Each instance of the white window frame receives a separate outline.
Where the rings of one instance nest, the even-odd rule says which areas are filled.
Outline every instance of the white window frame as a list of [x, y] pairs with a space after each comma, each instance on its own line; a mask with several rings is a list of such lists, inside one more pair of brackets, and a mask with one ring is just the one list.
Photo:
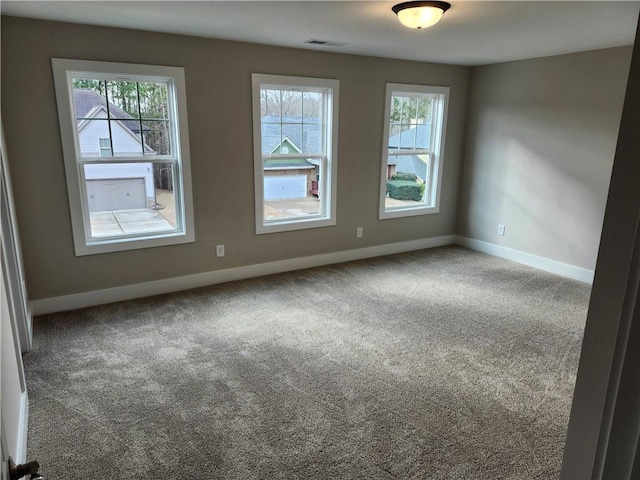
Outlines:
[[[386, 219], [439, 213], [440, 199], [443, 170], [448, 106], [450, 87], [387, 83], [385, 98], [385, 114], [383, 135], [380, 190], [379, 219]], [[385, 205], [388, 162], [388, 156], [397, 154], [397, 150], [392, 152], [389, 148], [390, 119], [393, 96], [424, 97], [431, 97], [435, 98], [432, 122], [432, 148], [406, 151], [402, 154], [428, 154], [430, 158], [430, 165], [431, 171], [426, 188], [425, 195], [430, 195], [424, 204], [389, 208]]]
[[[174, 67], [52, 58], [52, 64], [58, 111], [74, 243], [76, 256], [97, 254], [194, 242], [195, 238], [187, 115], [184, 68]], [[102, 157], [90, 158], [81, 156], [74, 109], [73, 77], [88, 75], [100, 79], [169, 82], [169, 103], [172, 122], [172, 155]], [[90, 161], [104, 161], [108, 159], [114, 163], [132, 163], [160, 161], [172, 163], [174, 168], [174, 193], [176, 205], [176, 229], [165, 232], [152, 232], [145, 234], [102, 237], [92, 237], [83, 166]]]
[[[334, 79], [313, 78], [262, 74], [253, 73], [252, 78], [252, 104], [253, 118], [254, 164], [255, 214], [256, 234], [264, 234], [330, 226], [336, 225], [337, 160], [339, 81]], [[320, 184], [320, 214], [302, 217], [270, 220], [264, 218], [264, 188], [263, 159], [268, 158], [299, 158], [301, 153], [276, 154], [262, 154], [262, 134], [260, 96], [260, 88], [299, 88], [305, 91], [323, 91], [324, 104], [323, 119], [324, 123], [323, 142], [324, 154], [309, 156], [320, 163], [320, 168], [324, 170]]]

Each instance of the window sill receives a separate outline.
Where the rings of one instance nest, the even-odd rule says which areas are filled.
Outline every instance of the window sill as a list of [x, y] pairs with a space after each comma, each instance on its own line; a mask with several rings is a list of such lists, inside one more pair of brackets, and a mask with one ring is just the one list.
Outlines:
[[180, 244], [191, 243], [195, 242], [195, 236], [191, 228], [191, 234], [186, 234], [182, 232], [160, 235], [156, 235], [152, 237], [147, 237], [129, 238], [113, 240], [95, 240], [88, 242], [78, 241], [74, 242], [76, 246], [75, 250], [76, 256], [81, 256], [116, 252]]
[[284, 232], [331, 226], [336, 226], [336, 220], [331, 218], [324, 218], [304, 219], [305, 220], [293, 219], [289, 221], [281, 221], [259, 225], [261, 224], [256, 225], [256, 235], [264, 234]]
[[391, 209], [386, 210], [382, 208], [379, 213], [379, 220], [407, 217], [413, 216], [435, 214], [439, 213], [439, 207], [401, 207], [397, 208]]

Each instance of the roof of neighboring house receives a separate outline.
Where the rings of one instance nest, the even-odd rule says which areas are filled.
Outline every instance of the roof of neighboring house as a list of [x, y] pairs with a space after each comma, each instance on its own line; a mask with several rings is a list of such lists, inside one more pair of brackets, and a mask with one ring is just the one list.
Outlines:
[[[419, 124], [389, 138], [389, 148], [398, 150], [419, 148], [417, 149], [429, 149], [431, 140], [431, 123]], [[427, 163], [416, 155], [388, 155], [388, 164], [395, 164], [397, 173], [413, 173], [425, 181], [427, 176]]]
[[262, 137], [262, 154], [268, 154], [273, 152], [282, 142], [286, 138], [302, 152], [313, 153], [320, 153], [322, 140], [322, 126], [318, 118], [312, 117], [290, 116], [267, 115], [261, 119]]
[[415, 148], [422, 149], [426, 149], [430, 148], [431, 136], [431, 123], [426, 123], [424, 124], [419, 124], [389, 138], [389, 148], [398, 149], [411, 149]]
[[[92, 90], [88, 89], [74, 88], [74, 94], [76, 113], [76, 118], [84, 117], [92, 111], [96, 107], [101, 106], [105, 108], [107, 103], [105, 97]], [[109, 101], [109, 110], [111, 117], [118, 119], [124, 126], [136, 134], [140, 134], [140, 123], [130, 115]], [[145, 132], [150, 129], [142, 125]]]

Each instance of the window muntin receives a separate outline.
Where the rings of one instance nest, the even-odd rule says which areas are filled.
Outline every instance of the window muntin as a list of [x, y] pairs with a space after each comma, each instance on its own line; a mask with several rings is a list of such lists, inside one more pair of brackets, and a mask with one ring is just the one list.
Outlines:
[[256, 233], [265, 233], [335, 225], [335, 206], [338, 81], [333, 80], [253, 74], [255, 183], [256, 205]]
[[449, 88], [413, 85], [387, 84], [385, 108], [385, 124], [383, 140], [380, 210], [380, 219], [435, 213], [439, 212], [439, 203], [445, 135]]
[[76, 137], [79, 143], [81, 158], [91, 158], [97, 155], [93, 148], [93, 138], [100, 137], [100, 156], [106, 156], [106, 148], [110, 148], [112, 156], [145, 156], [174, 155], [171, 138], [173, 130], [169, 116], [172, 100], [169, 95], [172, 79], [164, 79], [156, 82], [140, 81], [106, 80], [104, 75], [79, 74], [69, 76], [73, 86], [73, 96], [74, 114], [77, 122]]
[[180, 68], [57, 59], [52, 59], [54, 72], [76, 253], [80, 255], [189, 242], [194, 241], [192, 203], [184, 86], [184, 71]]

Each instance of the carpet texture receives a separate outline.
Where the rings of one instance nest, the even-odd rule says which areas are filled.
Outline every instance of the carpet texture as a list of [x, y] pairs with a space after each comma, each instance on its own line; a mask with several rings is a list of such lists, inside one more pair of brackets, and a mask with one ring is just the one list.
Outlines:
[[268, 479], [551, 479], [559, 474], [590, 290], [591, 286], [458, 247], [445, 247], [293, 272], [35, 318], [34, 350], [24, 357], [30, 398], [29, 458], [37, 459], [47, 480], [155, 478]]

